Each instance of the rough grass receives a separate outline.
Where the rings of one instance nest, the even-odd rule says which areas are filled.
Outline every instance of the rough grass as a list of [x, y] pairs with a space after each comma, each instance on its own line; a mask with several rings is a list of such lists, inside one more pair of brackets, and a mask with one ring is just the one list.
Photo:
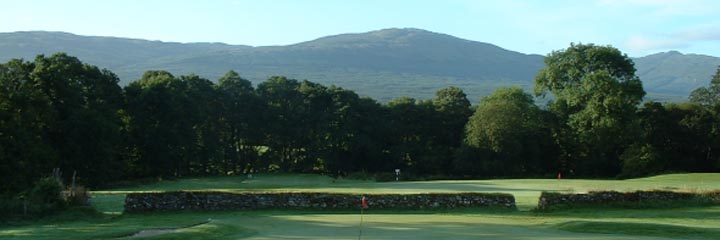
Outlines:
[[0, 239], [117, 239], [143, 230], [190, 227], [167, 234], [137, 239], [358, 239], [360, 215], [354, 212], [288, 211], [183, 212], [148, 214], [121, 214], [124, 195], [129, 192], [143, 191], [192, 190], [248, 191], [305, 191], [371, 193], [463, 192], [474, 191], [511, 193], [515, 195], [522, 210], [515, 212], [469, 209], [442, 211], [375, 211], [370, 208], [363, 217], [363, 239], [669, 239], [720, 239], [720, 206], [647, 209], [578, 209], [545, 213], [526, 211], [535, 206], [540, 191], [583, 192], [594, 190], [607, 190], [626, 191], [656, 189], [668, 190], [701, 191], [720, 189], [720, 174], [677, 174], [630, 180], [584, 180], [528, 179], [506, 180], [397, 182], [380, 183], [352, 180], [339, 180], [313, 175], [261, 175], [249, 180], [239, 177], [216, 177], [167, 181], [127, 188], [93, 192], [93, 205], [105, 215], [69, 213], [32, 222], [19, 222], [0, 227]]

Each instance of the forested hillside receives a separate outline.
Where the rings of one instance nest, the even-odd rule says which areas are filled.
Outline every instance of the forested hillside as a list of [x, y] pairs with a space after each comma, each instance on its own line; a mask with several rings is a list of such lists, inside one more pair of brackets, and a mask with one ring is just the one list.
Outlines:
[[[398, 95], [430, 100], [435, 92], [447, 86], [459, 86], [466, 92], [473, 103], [502, 86], [518, 86], [528, 90], [532, 89], [533, 79], [538, 70], [543, 67], [542, 56], [515, 52], [491, 44], [466, 40], [443, 34], [417, 29], [386, 29], [364, 33], [335, 35], [297, 44], [282, 46], [255, 47], [217, 43], [175, 43], [108, 37], [90, 37], [58, 32], [30, 32], [0, 33], [0, 61], [6, 61], [12, 58], [24, 58], [31, 61], [38, 54], [50, 55], [59, 52], [65, 52], [91, 64], [111, 70], [119, 76], [121, 87], [141, 78], [143, 72], [149, 69], [165, 70], [179, 75], [192, 73], [212, 79], [216, 79], [229, 70], [235, 70], [254, 84], [258, 84], [271, 76], [280, 75], [296, 79], [307, 79], [325, 85], [336, 85], [386, 103]], [[714, 69], [720, 62], [720, 58], [705, 56], [668, 53], [634, 59], [637, 64], [638, 75], [645, 85], [648, 99], [656, 99], [677, 101], [684, 100], [693, 89], [706, 84]]]

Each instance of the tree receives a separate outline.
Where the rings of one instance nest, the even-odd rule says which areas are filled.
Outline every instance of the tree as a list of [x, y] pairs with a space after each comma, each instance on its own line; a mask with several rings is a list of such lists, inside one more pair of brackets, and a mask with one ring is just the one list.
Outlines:
[[438, 136], [439, 143], [451, 147], [455, 148], [459, 147], [462, 141], [465, 126], [469, 118], [472, 114], [471, 105], [464, 92], [460, 88], [454, 87], [448, 87], [438, 91], [433, 101], [433, 105], [440, 116], [440, 119], [443, 131], [440, 132], [441, 136]]
[[189, 171], [195, 174], [200, 174], [204, 175], [222, 172], [221, 166], [225, 159], [224, 152], [221, 143], [221, 131], [223, 131], [221, 120], [221, 112], [222, 108], [220, 95], [213, 82], [193, 74], [185, 76], [181, 76], [181, 80], [186, 83], [186, 87], [184, 95], [188, 97], [185, 102], [183, 110], [190, 121], [194, 132], [194, 138], [197, 142], [190, 146], [193, 158], [187, 159], [191, 162]]
[[179, 177], [190, 174], [190, 164], [197, 136], [193, 128], [193, 119], [185, 108], [188, 107], [192, 108], [192, 102], [187, 96], [187, 82], [175, 77], [170, 73], [165, 71], [146, 71], [140, 80], [133, 82], [125, 88], [127, 105], [129, 144], [129, 161], [133, 167], [132, 171], [140, 177]]
[[121, 121], [118, 113], [122, 106], [122, 93], [116, 76], [110, 72], [83, 63], [77, 58], [61, 53], [46, 57], [40, 54], [32, 63], [19, 60], [12, 60], [0, 68], [0, 119], [3, 123], [1, 155], [3, 161], [13, 161], [7, 164], [13, 172], [7, 174], [25, 182], [32, 182], [53, 168], [57, 167], [68, 172], [77, 172], [82, 183], [92, 186], [102, 185], [108, 180], [117, 178], [122, 171], [122, 166], [118, 157]]
[[690, 96], [690, 101], [696, 103], [705, 107], [712, 116], [712, 123], [707, 130], [706, 135], [713, 143], [707, 147], [707, 152], [706, 161], [713, 161], [714, 158], [715, 169], [720, 169], [720, 154], [716, 153], [720, 150], [716, 146], [720, 145], [720, 124], [718, 123], [720, 120], [720, 65], [712, 78], [708, 87], [702, 87], [693, 91]]
[[[573, 44], [567, 49], [553, 52], [545, 58], [546, 67], [539, 72], [535, 79], [535, 91], [537, 95], [543, 95], [547, 92], [551, 92], [556, 100], [549, 106], [570, 131], [555, 131], [560, 133], [564, 132], [571, 136], [559, 136], [563, 150], [567, 155], [562, 157], [571, 162], [582, 174], [593, 175], [614, 175], [619, 173], [620, 165], [619, 157], [635, 136], [634, 118], [637, 107], [645, 94], [639, 79], [635, 74], [635, 69], [632, 60], [615, 48], [608, 46], [598, 46], [591, 44]], [[577, 146], [571, 148], [572, 142], [576, 142]]]
[[720, 106], [720, 65], [715, 74], [712, 78], [708, 87], [702, 87], [697, 89], [692, 92], [689, 98], [691, 102], [697, 103], [706, 106]]
[[427, 122], [431, 119], [426, 119], [425, 123], [429, 129], [433, 129], [433, 148], [426, 164], [432, 165], [431, 173], [442, 173], [446, 174], [451, 171], [454, 154], [462, 144], [466, 124], [472, 114], [471, 105], [466, 95], [460, 88], [454, 87], [448, 87], [438, 91], [432, 101], [434, 107], [437, 123]]
[[235, 71], [230, 71], [218, 80], [218, 87], [221, 97], [222, 112], [221, 121], [224, 128], [221, 139], [225, 153], [223, 168], [224, 173], [242, 173], [252, 170], [254, 165], [257, 165], [259, 146], [262, 139], [263, 123], [262, 113], [267, 110], [261, 105], [263, 104], [259, 97], [253, 88], [250, 81], [242, 78]]
[[416, 102], [414, 98], [402, 97], [391, 101], [386, 105], [387, 111], [388, 122], [390, 129], [388, 142], [389, 152], [391, 156], [392, 168], [399, 168], [417, 171], [424, 171], [422, 164], [429, 135], [430, 127], [424, 128], [424, 123], [431, 122], [436, 122], [432, 104], [429, 102]]
[[638, 111], [640, 132], [639, 138], [621, 155], [622, 165], [622, 170], [620, 176], [624, 178], [631, 177], [637, 177], [660, 173], [668, 169], [670, 161], [676, 157], [675, 150], [676, 145], [674, 143], [680, 136], [677, 122], [666, 108], [661, 104], [657, 102], [648, 102]]
[[301, 146], [307, 138], [304, 134], [306, 130], [304, 124], [306, 121], [302, 118], [306, 111], [303, 103], [304, 99], [302, 93], [298, 90], [302, 84], [296, 80], [284, 77], [274, 76], [259, 84], [257, 90], [263, 102], [266, 102], [265, 122], [263, 128], [265, 131], [265, 139], [264, 143], [269, 147], [268, 152], [263, 156], [269, 161], [266, 166], [274, 165], [283, 171], [296, 171], [299, 163], [301, 165], [305, 155]]
[[534, 104], [532, 96], [526, 93], [521, 88], [500, 88], [491, 95], [483, 98], [466, 126], [465, 145], [473, 149], [466, 149], [462, 151], [476, 151], [478, 154], [468, 156], [464, 159], [458, 159], [459, 168], [474, 167], [475, 169], [465, 169], [466, 173], [508, 176], [546, 173], [547, 169], [551, 168], [551, 164], [546, 162], [554, 152], [549, 129], [544, 126], [541, 115], [541, 110]]
[[52, 146], [45, 138], [44, 133], [51, 121], [52, 113], [48, 98], [37, 86], [37, 81], [29, 76], [34, 68], [34, 64], [20, 59], [14, 59], [4, 64], [0, 64], [0, 177], [3, 183], [0, 187], [0, 193], [15, 192], [30, 188], [31, 184], [45, 173], [49, 172], [57, 163], [57, 155]]

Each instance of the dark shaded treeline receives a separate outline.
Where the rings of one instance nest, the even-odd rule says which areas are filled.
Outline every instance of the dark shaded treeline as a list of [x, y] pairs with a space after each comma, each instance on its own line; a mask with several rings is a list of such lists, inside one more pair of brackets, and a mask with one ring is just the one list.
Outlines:
[[90, 186], [101, 186], [114, 181], [153, 177], [172, 178], [191, 176], [240, 174], [251, 172], [311, 172], [340, 175], [362, 172], [382, 177], [399, 167], [406, 174], [419, 177], [467, 178], [553, 176], [561, 171], [564, 175], [607, 177], [620, 176], [630, 177], [673, 171], [717, 171], [720, 167], [718, 120], [720, 87], [719, 72], [709, 87], [694, 91], [691, 102], [680, 104], [640, 103], [644, 92], [629, 58], [612, 47], [579, 44], [546, 56], [546, 66], [536, 77], [536, 94], [552, 93], [555, 99], [544, 108], [536, 106], [532, 96], [518, 88], [501, 88], [472, 107], [461, 89], [450, 87], [438, 91], [433, 99], [421, 101], [403, 97], [384, 104], [342, 88], [273, 76], [255, 87], [232, 70], [216, 82], [194, 75], [176, 76], [164, 71], [147, 71], [142, 78], [121, 89], [114, 73], [87, 65], [68, 55], [38, 56], [32, 63], [14, 59], [0, 66], [0, 174], [3, 192], [20, 191], [58, 167], [65, 173], [76, 171], [82, 182]]

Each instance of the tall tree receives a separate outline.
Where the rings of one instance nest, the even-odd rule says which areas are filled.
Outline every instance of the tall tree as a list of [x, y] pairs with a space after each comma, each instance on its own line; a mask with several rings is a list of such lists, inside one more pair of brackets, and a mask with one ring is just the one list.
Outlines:
[[465, 126], [469, 118], [472, 114], [471, 105], [465, 93], [460, 88], [454, 87], [450, 87], [439, 90], [436, 94], [433, 100], [433, 105], [438, 113], [441, 123], [443, 131], [441, 132], [438, 141], [441, 144], [454, 148], [458, 147], [462, 141]]
[[0, 187], [0, 193], [19, 191], [28, 188], [32, 182], [41, 177], [57, 165], [57, 155], [52, 146], [45, 138], [45, 130], [50, 127], [52, 113], [49, 99], [37, 86], [38, 82], [29, 76], [34, 68], [34, 64], [20, 59], [14, 59], [0, 65], [0, 177], [3, 183]]
[[262, 136], [262, 131], [268, 128], [263, 128], [263, 113], [265, 109], [259, 97], [253, 88], [252, 83], [248, 80], [241, 78], [239, 74], [233, 71], [229, 71], [222, 77], [218, 81], [218, 87], [221, 97], [222, 112], [221, 121], [224, 128], [221, 139], [225, 153], [225, 160], [223, 164], [223, 170], [225, 174], [232, 173], [243, 173], [248, 171], [252, 171], [254, 165], [258, 164], [258, 153]]
[[223, 171], [220, 167], [224, 161], [224, 153], [221, 143], [221, 132], [223, 129], [221, 123], [221, 102], [220, 95], [213, 82], [193, 74], [185, 76], [181, 76], [181, 80], [185, 82], [187, 87], [184, 95], [188, 97], [183, 110], [191, 122], [196, 141], [192, 146], [192, 158], [188, 160], [195, 163], [190, 165], [190, 172], [204, 175], [209, 174], [213, 174]]
[[550, 162], [544, 162], [550, 160], [555, 151], [549, 130], [543, 122], [541, 111], [534, 103], [532, 96], [524, 92], [519, 88], [500, 88], [491, 95], [483, 98], [468, 123], [466, 129], [465, 144], [479, 152], [474, 159], [459, 159], [460, 168], [473, 167], [477, 169], [464, 169], [466, 173], [479, 173], [488, 175], [515, 176], [546, 173], [554, 165]]
[[437, 132], [441, 131], [438, 116], [431, 101], [415, 101], [415, 99], [405, 97], [401, 97], [392, 101], [387, 104], [388, 114], [388, 124], [390, 125], [389, 142], [391, 158], [396, 168], [401, 168], [410, 170], [412, 174], [426, 174], [434, 172], [438, 166], [433, 165], [436, 158], [434, 148], [436, 147], [435, 140], [437, 136]]
[[[619, 173], [620, 167], [619, 156], [636, 136], [633, 125], [637, 106], [645, 95], [642, 84], [636, 75], [632, 60], [615, 48], [608, 46], [598, 46], [591, 44], [573, 44], [567, 49], [553, 52], [545, 58], [546, 67], [539, 72], [535, 79], [535, 92], [540, 96], [550, 91], [556, 100], [550, 106], [569, 130], [556, 132], [566, 132], [572, 136], [561, 136], [563, 149], [566, 155], [561, 157], [571, 162], [571, 168], [577, 168], [582, 174], [593, 175], [614, 175]], [[570, 147], [572, 142], [577, 142], [577, 147]]]
[[263, 102], [266, 103], [265, 130], [265, 142], [269, 148], [267, 154], [264, 154], [265, 159], [270, 161], [266, 166], [274, 165], [283, 171], [294, 171], [298, 165], [304, 160], [304, 150], [300, 147], [306, 137], [303, 135], [305, 131], [302, 118], [305, 111], [303, 103], [304, 97], [298, 90], [301, 84], [298, 80], [275, 76], [268, 79], [258, 85], [257, 90]]
[[720, 65], [713, 76], [708, 87], [702, 87], [693, 91], [690, 96], [690, 101], [704, 106], [712, 116], [712, 123], [707, 130], [707, 136], [712, 143], [706, 149], [707, 154], [705, 158], [708, 161], [714, 161], [715, 169], [720, 169]]
[[[428, 128], [434, 131], [429, 134], [433, 135], [431, 145], [432, 149], [425, 164], [430, 165], [427, 172], [435, 174], [447, 174], [451, 171], [454, 155], [462, 143], [466, 125], [472, 113], [471, 105], [465, 93], [460, 88], [454, 87], [450, 87], [438, 90], [431, 103], [434, 107], [436, 118], [428, 119], [424, 121]], [[435, 119], [438, 122], [428, 122]]]
[[[122, 107], [122, 93], [116, 76], [110, 72], [82, 63], [79, 59], [61, 53], [46, 57], [40, 54], [32, 63], [13, 60], [0, 67], [0, 82], [3, 93], [0, 99], [4, 114], [0, 114], [5, 127], [13, 128], [3, 133], [11, 133], [2, 137], [9, 142], [4, 152], [9, 155], [7, 159], [15, 159], [26, 162], [16, 169], [21, 175], [23, 171], [37, 172], [24, 177], [38, 178], [37, 174], [46, 174], [49, 168], [57, 167], [66, 172], [77, 172], [81, 181], [92, 186], [100, 185], [119, 176], [122, 166], [118, 159], [119, 131], [121, 124], [119, 111]], [[33, 178], [24, 180], [33, 182]], [[68, 178], [72, 175], [66, 174]]]
[[127, 98], [128, 130], [130, 137], [131, 164], [135, 167], [132, 171], [141, 176], [168, 177], [178, 177], [190, 174], [190, 164], [193, 154], [194, 145], [197, 141], [191, 118], [185, 108], [190, 107], [191, 101], [186, 95], [187, 83], [177, 78], [165, 71], [146, 71], [141, 79], [132, 83], [125, 88]]

